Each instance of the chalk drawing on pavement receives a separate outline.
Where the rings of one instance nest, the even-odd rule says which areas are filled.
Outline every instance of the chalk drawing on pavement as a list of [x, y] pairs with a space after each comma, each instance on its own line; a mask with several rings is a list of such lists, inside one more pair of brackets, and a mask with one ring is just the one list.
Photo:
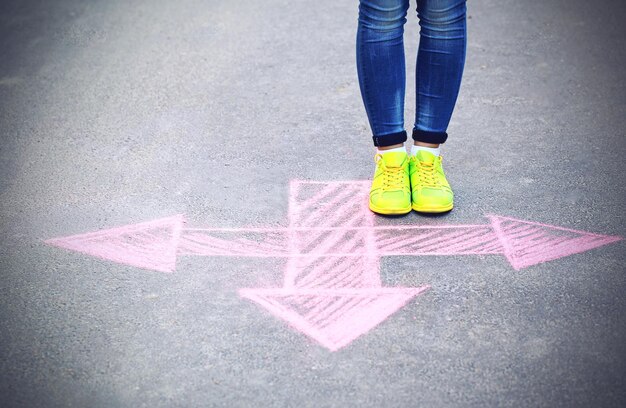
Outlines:
[[126, 265], [163, 272], [175, 272], [177, 256], [272, 257], [286, 259], [282, 286], [275, 288], [246, 288], [239, 291], [240, 296], [256, 303], [330, 350], [338, 350], [378, 325], [418, 295], [429, 289], [429, 284], [411, 288], [383, 286], [380, 277], [380, 261], [382, 256], [471, 255], [503, 255], [516, 270], [589, 250], [618, 241], [620, 237], [596, 234], [495, 215], [487, 215], [487, 224], [425, 226], [411, 225], [377, 226], [373, 215], [367, 207], [368, 181], [348, 181], [320, 182], [293, 180], [290, 184], [287, 228], [188, 228], [182, 215], [82, 234], [50, 239], [46, 243]]

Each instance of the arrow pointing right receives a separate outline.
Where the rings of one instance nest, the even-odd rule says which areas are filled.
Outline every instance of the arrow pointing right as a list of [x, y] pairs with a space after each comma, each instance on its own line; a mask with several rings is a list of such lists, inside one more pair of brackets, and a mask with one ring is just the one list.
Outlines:
[[502, 251], [514, 268], [518, 270], [537, 264], [579, 253], [621, 240], [621, 237], [596, 234], [582, 231], [522, 220], [494, 215], [488, 215], [492, 227], [502, 246]]

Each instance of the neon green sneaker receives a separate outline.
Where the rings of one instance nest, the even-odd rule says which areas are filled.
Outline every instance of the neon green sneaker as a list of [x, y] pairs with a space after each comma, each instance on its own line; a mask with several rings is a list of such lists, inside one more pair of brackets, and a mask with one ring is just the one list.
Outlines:
[[375, 155], [376, 167], [369, 198], [369, 206], [370, 210], [376, 213], [388, 215], [393, 214], [405, 214], [411, 212], [411, 198], [409, 172], [409, 161], [406, 152], [390, 152], [383, 155], [379, 154]]
[[415, 156], [411, 156], [409, 165], [410, 169], [410, 177], [412, 192], [412, 209], [419, 212], [432, 213], [439, 213], [449, 211], [453, 208], [453, 193], [443, 171], [442, 164], [442, 157], [436, 156], [429, 152], [420, 150]]

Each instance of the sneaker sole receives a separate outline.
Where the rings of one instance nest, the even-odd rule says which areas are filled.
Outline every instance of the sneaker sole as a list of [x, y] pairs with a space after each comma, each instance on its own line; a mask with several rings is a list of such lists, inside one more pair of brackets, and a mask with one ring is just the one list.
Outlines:
[[395, 215], [408, 214], [412, 209], [412, 207], [410, 206], [406, 208], [395, 209], [381, 208], [377, 207], [370, 203], [369, 204], [369, 209], [373, 212], [378, 214], [387, 215]]
[[413, 203], [412, 208], [412, 209], [418, 212], [427, 213], [440, 213], [447, 212], [453, 209], [453, 203], [448, 206], [435, 206], [431, 207], [423, 206], [421, 207], [414, 204]]

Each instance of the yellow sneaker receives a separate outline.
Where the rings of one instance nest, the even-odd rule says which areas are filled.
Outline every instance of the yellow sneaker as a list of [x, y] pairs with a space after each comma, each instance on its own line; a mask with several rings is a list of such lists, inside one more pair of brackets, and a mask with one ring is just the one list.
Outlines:
[[369, 206], [370, 210], [376, 213], [388, 215], [395, 214], [405, 214], [411, 212], [411, 195], [409, 175], [409, 161], [406, 152], [390, 152], [382, 155], [378, 153], [375, 157], [376, 163], [376, 167], [369, 198]]
[[410, 169], [410, 178], [412, 193], [412, 209], [419, 212], [432, 213], [439, 213], [449, 211], [453, 208], [453, 193], [443, 171], [442, 164], [442, 157], [434, 155], [428, 151], [419, 150], [415, 156], [411, 156], [409, 165]]

